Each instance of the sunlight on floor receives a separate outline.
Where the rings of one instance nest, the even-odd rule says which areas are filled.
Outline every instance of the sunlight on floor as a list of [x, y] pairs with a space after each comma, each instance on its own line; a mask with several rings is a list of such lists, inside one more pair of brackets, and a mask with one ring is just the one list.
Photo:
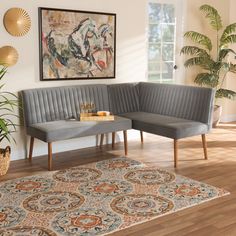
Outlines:
[[225, 128], [229, 127], [232, 128], [236, 128], [236, 123], [235, 122], [233, 123], [221, 123], [219, 124], [219, 128]]

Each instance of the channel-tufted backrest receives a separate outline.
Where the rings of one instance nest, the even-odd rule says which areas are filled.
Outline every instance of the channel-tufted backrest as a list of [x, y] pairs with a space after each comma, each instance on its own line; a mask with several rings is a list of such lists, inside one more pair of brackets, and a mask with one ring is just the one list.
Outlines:
[[50, 121], [67, 119], [71, 117], [78, 117], [80, 113], [80, 107], [81, 103], [89, 103], [91, 102], [95, 104], [97, 110], [109, 110], [107, 87], [106, 85], [98, 84], [92, 85], [83, 85], [67, 87], [59, 87], [43, 88], [24, 90], [22, 92], [24, 111], [25, 126], [28, 126], [32, 124], [45, 122]]
[[213, 89], [179, 85], [163, 84], [142, 82], [139, 85], [139, 93], [140, 111], [154, 113], [181, 118], [198, 121], [205, 123], [210, 125], [214, 98], [215, 92]]
[[97, 110], [102, 110], [111, 111], [115, 114], [140, 111], [153, 113], [198, 121], [208, 124], [210, 126], [215, 91], [211, 89], [188, 86], [163, 84], [153, 83], [141, 82], [139, 83], [128, 83], [108, 85], [97, 84], [91, 85], [82, 85], [67, 87], [57, 87], [33, 89], [22, 91], [24, 111], [25, 126], [29, 126], [32, 124], [58, 120], [63, 120], [72, 117], [79, 117], [80, 112], [80, 104], [94, 102]]
[[134, 112], [139, 111], [139, 88], [138, 83], [121, 83], [123, 84], [118, 84], [108, 85], [108, 89], [109, 103], [111, 111], [115, 114], [120, 114], [130, 112]]

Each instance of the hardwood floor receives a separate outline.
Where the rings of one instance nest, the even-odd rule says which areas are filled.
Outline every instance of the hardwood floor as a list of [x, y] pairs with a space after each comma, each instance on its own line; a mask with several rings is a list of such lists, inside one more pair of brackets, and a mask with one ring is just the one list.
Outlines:
[[[157, 136], [144, 133], [144, 143], [141, 144], [140, 139], [128, 141], [128, 157], [141, 161], [149, 165], [156, 166], [170, 170], [175, 171], [177, 173], [230, 191], [230, 195], [207, 202], [200, 205], [165, 216], [156, 219], [112, 234], [115, 236], [122, 236], [126, 235], [133, 236], [181, 236], [185, 235], [198, 236], [236, 236], [236, 122], [229, 124], [222, 124], [210, 134], [206, 135], [208, 150], [208, 160], [205, 160], [200, 136], [179, 140], [179, 156], [178, 168], [174, 170], [173, 153], [173, 140]], [[113, 151], [111, 145], [105, 145], [102, 149], [98, 148], [90, 148], [56, 154], [53, 155], [53, 169], [57, 170], [101, 160], [117, 156], [124, 155], [123, 143], [117, 143]], [[33, 158], [32, 164], [28, 160], [12, 161], [8, 174], [0, 179], [2, 181], [19, 177], [47, 172], [47, 156]]]

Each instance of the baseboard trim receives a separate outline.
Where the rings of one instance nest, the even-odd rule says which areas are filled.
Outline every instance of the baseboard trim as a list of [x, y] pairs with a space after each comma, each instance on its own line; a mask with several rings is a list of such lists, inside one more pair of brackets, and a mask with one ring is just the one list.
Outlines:
[[220, 122], [231, 122], [236, 121], [236, 114], [231, 114], [233, 115], [225, 115], [221, 117]]

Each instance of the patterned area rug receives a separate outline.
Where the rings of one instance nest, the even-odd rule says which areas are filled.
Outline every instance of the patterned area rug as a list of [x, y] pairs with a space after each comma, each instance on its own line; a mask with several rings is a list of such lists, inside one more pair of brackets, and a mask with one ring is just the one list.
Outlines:
[[43, 175], [34, 176], [17, 179], [0, 183], [0, 236], [7, 236], [11, 235], [22, 236], [75, 236], [105, 235], [164, 215], [214, 199], [222, 196], [228, 194], [226, 191], [161, 169], [145, 166], [141, 163], [127, 158], [121, 157], [59, 171], [53, 172], [49, 172]]

